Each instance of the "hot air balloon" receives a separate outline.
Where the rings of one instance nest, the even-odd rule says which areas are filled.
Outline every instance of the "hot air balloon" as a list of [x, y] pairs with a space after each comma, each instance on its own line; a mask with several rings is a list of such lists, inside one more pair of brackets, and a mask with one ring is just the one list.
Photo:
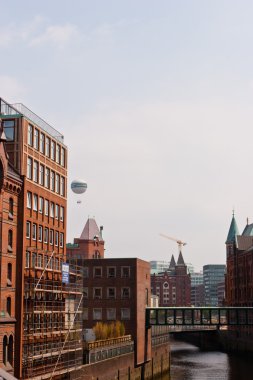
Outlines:
[[[84, 193], [87, 189], [87, 183], [84, 181], [79, 179], [77, 180], [72, 181], [71, 185], [71, 189], [75, 194], [79, 194], [79, 195]], [[81, 200], [79, 198], [77, 201], [77, 204], [81, 204]]]

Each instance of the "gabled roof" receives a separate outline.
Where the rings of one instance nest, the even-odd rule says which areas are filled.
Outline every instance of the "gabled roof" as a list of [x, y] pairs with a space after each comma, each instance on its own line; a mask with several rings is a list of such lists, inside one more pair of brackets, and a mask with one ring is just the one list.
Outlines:
[[233, 215], [230, 226], [226, 241], [226, 245], [228, 243], [234, 243], [236, 240], [236, 236], [239, 235], [239, 231], [237, 225], [234, 215], [233, 213]]
[[82, 232], [80, 238], [82, 240], [94, 240], [94, 238], [98, 238], [99, 241], [103, 241], [100, 231], [94, 218], [88, 218], [88, 219]]
[[177, 265], [181, 265], [185, 266], [185, 264], [182, 254], [181, 250], [179, 253], [178, 262], [177, 260]]

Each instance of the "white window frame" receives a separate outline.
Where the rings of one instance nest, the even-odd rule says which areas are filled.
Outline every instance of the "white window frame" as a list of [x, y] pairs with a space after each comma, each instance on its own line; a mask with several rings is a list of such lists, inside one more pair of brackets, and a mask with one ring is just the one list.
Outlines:
[[36, 128], [34, 128], [34, 142], [33, 147], [37, 150], [39, 150], [39, 130]]
[[44, 165], [40, 164], [39, 167], [39, 184], [43, 186], [44, 186], [45, 169]]
[[29, 191], [27, 191], [27, 208], [30, 209], [32, 208], [32, 193]]
[[36, 240], [37, 238], [37, 224], [33, 223], [32, 226], [32, 240]]
[[33, 126], [30, 124], [28, 124], [28, 145], [33, 146]]
[[45, 141], [45, 155], [48, 157], [50, 157], [50, 138], [46, 136]]
[[44, 229], [44, 243], [48, 243], [49, 234], [49, 230], [46, 226]]
[[59, 218], [59, 205], [57, 204], [55, 204], [55, 219], [58, 220]]
[[50, 229], [49, 232], [49, 241], [50, 245], [53, 245], [54, 243], [54, 230]]
[[60, 206], [60, 221], [62, 221], [63, 223], [64, 219], [64, 207]]
[[31, 223], [32, 222], [28, 221], [26, 223], [26, 238], [30, 238], [31, 236]]
[[43, 155], [45, 152], [45, 135], [44, 133], [40, 133], [40, 151]]
[[33, 194], [33, 209], [34, 211], [38, 211], [38, 195], [37, 194]]
[[38, 175], [39, 165], [38, 161], [34, 160], [33, 163], [33, 181], [37, 183], [38, 183]]
[[27, 178], [31, 180], [32, 180], [33, 173], [32, 166], [32, 159], [33, 158], [29, 157], [27, 159]]
[[41, 242], [43, 241], [43, 227], [40, 225], [39, 224], [38, 231], [38, 241]]
[[59, 242], [59, 232], [57, 231], [55, 231], [55, 246], [57, 246], [58, 248]]
[[43, 213], [44, 205], [44, 198], [40, 197], [39, 198], [39, 213], [43, 214], [41, 213]]
[[49, 214], [49, 200], [45, 199], [45, 211], [44, 212], [47, 217]]
[[62, 233], [60, 233], [60, 247], [63, 248], [64, 244], [64, 234]]
[[51, 146], [50, 153], [50, 157], [54, 162], [55, 160], [55, 145], [56, 145], [54, 141], [52, 139], [51, 141]]

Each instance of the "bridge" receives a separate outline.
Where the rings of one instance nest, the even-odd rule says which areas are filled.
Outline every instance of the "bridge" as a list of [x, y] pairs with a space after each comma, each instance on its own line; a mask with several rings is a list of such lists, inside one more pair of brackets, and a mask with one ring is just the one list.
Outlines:
[[171, 326], [171, 331], [181, 331], [212, 330], [216, 328], [225, 328], [228, 326], [253, 326], [253, 307], [160, 307], [156, 308], [146, 307], [146, 328], [149, 328], [153, 326]]

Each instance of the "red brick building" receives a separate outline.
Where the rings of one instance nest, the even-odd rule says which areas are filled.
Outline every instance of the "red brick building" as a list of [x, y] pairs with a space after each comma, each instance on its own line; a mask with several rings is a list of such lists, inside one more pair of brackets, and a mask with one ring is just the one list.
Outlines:
[[0, 367], [13, 374], [14, 362], [15, 358], [14, 353], [15, 331], [16, 323], [15, 296], [16, 292], [16, 276], [17, 242], [18, 207], [22, 186], [22, 181], [20, 176], [11, 165], [9, 162], [7, 153], [5, 147], [6, 137], [3, 131], [3, 126], [1, 118], [0, 121], [0, 243], [1, 241], [0, 250]]
[[240, 235], [237, 225], [234, 215], [233, 215], [228, 234], [226, 242], [226, 250], [227, 272], [225, 276], [225, 304], [231, 306], [253, 306], [253, 224], [247, 224], [242, 233]]
[[145, 321], [145, 310], [146, 306], [150, 306], [150, 264], [142, 260], [135, 258], [112, 258], [110, 259], [104, 258], [104, 241], [102, 237], [102, 228], [99, 229], [94, 219], [88, 219], [80, 238], [81, 239], [74, 239], [74, 244], [67, 244], [67, 256], [70, 263], [76, 264], [83, 268], [83, 285], [84, 289], [83, 306], [83, 313], [84, 329], [92, 329], [98, 321], [106, 323], [118, 320], [123, 322], [125, 327], [125, 333], [131, 335], [135, 343], [135, 364], [138, 365], [146, 361], [151, 356], [151, 351], [150, 330], [146, 336]]
[[[19, 378], [49, 377], [67, 372], [76, 365], [73, 355], [68, 355], [68, 350], [62, 351], [67, 330], [73, 315], [75, 298], [81, 297], [81, 289], [73, 291], [73, 302], [71, 306], [68, 297], [70, 285], [62, 283], [62, 263], [66, 262], [65, 239], [66, 235], [67, 167], [67, 149], [64, 143], [62, 135], [30, 110], [21, 104], [11, 105], [0, 98], [0, 115], [6, 138], [5, 147], [8, 154], [10, 164], [23, 182], [22, 190], [18, 198], [18, 220], [17, 233], [13, 227], [13, 243], [17, 238], [17, 243], [12, 252], [13, 266], [15, 259], [17, 264], [16, 281], [16, 303], [12, 305], [16, 320], [14, 375]], [[76, 277], [69, 272], [70, 282], [75, 283]], [[70, 321], [66, 321], [66, 313], [72, 308], [72, 315], [67, 314]], [[17, 211], [17, 201], [14, 197], [14, 211]], [[14, 217], [13, 223], [17, 222]]]
[[156, 274], [151, 275], [151, 291], [153, 295], [157, 295], [159, 298], [159, 306], [191, 306], [191, 281], [190, 274], [187, 273], [187, 266], [185, 265], [183, 257], [180, 251], [177, 263], [176, 264], [173, 254], [172, 256], [170, 264], [168, 271]]
[[97, 224], [94, 218], [88, 218], [88, 219], [81, 234], [80, 238], [74, 238], [74, 244], [67, 243], [67, 254], [76, 258], [89, 259], [93, 259], [104, 258], [104, 241], [102, 235], [103, 227], [98, 228]]

